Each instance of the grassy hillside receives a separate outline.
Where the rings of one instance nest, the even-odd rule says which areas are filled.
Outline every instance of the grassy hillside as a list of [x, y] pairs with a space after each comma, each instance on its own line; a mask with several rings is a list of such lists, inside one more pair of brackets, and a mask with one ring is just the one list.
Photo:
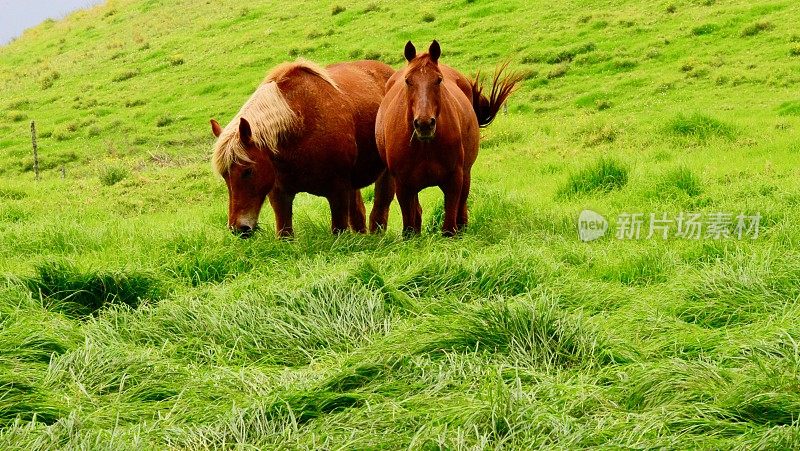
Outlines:
[[[115, 0], [35, 28], [0, 51], [0, 297], [0, 449], [431, 448], [622, 447], [788, 449], [800, 447], [800, 105], [800, 6], [793, 0], [572, 1], [278, 2]], [[399, 67], [406, 39], [423, 49], [433, 37], [443, 44], [443, 61], [471, 74], [509, 59], [528, 76], [503, 115], [483, 134], [481, 154], [474, 171], [470, 229], [458, 239], [442, 239], [435, 231], [442, 195], [434, 189], [422, 193], [427, 234], [402, 241], [397, 207], [386, 236], [329, 235], [327, 205], [322, 199], [301, 195], [295, 203], [297, 240], [279, 243], [267, 232], [242, 242], [225, 231], [227, 189], [210, 170], [211, 116], [227, 122], [273, 65], [302, 56], [322, 63], [374, 57]], [[758, 239], [614, 239], [617, 216], [625, 212], [676, 216], [680, 212], [761, 214]], [[610, 236], [589, 244], [577, 240], [577, 214], [589, 207], [612, 222]], [[42, 181], [34, 182], [29, 131], [31, 119], [39, 127]], [[260, 218], [266, 230], [273, 228], [268, 208]]]

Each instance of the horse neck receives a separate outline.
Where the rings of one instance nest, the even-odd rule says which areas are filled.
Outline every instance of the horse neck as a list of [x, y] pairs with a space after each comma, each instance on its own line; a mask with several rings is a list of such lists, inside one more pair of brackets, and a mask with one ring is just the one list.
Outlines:
[[450, 120], [444, 122], [456, 121], [460, 122], [462, 119], [460, 104], [456, 96], [460, 96], [463, 93], [460, 86], [453, 80], [451, 80], [452, 83], [445, 82], [440, 99], [440, 116]]

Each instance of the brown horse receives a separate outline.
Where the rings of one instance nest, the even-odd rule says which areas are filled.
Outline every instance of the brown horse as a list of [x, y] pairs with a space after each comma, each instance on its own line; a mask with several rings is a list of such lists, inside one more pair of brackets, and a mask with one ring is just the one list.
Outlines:
[[471, 180], [471, 168], [477, 157], [479, 145], [479, 127], [487, 126], [494, 118], [521, 78], [514, 75], [501, 80], [502, 66], [496, 73], [489, 97], [483, 94], [479, 76], [471, 81], [455, 70], [438, 62], [441, 52], [438, 42], [433, 40], [428, 53], [417, 56], [415, 46], [409, 41], [404, 49], [408, 65], [389, 80], [386, 95], [379, 110], [376, 125], [376, 138], [380, 154], [386, 164], [394, 182], [403, 217], [404, 233], [421, 233], [421, 208], [417, 194], [426, 187], [438, 186], [444, 193], [444, 213], [443, 234], [450, 237], [466, 226], [468, 220], [467, 203]]
[[215, 170], [225, 179], [229, 192], [228, 226], [235, 233], [247, 238], [256, 230], [259, 213], [267, 195], [275, 214], [278, 236], [293, 236], [292, 207], [294, 196], [301, 191], [327, 198], [330, 207], [332, 232], [339, 233], [349, 228], [358, 232], [366, 232], [365, 208], [359, 189], [376, 182], [374, 207], [370, 217], [370, 231], [387, 227], [389, 206], [394, 196], [391, 180], [377, 151], [374, 132], [376, 114], [383, 96], [386, 82], [395, 73], [391, 67], [375, 60], [336, 64], [323, 68], [306, 61], [281, 64], [272, 71], [227, 127], [223, 129], [215, 120], [211, 120], [212, 130], [217, 139], [212, 159]]

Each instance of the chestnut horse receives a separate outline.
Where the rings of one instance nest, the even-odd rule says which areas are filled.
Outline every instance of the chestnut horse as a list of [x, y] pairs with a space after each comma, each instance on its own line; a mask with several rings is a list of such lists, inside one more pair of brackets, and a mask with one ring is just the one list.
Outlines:
[[471, 169], [477, 157], [479, 145], [479, 128], [490, 124], [521, 78], [513, 75], [501, 80], [501, 74], [506, 65], [500, 67], [495, 75], [489, 97], [483, 94], [479, 75], [472, 81], [455, 70], [438, 62], [441, 54], [439, 43], [433, 40], [428, 53], [419, 55], [410, 40], [405, 47], [406, 68], [394, 74], [387, 84], [386, 95], [379, 109], [376, 124], [376, 138], [379, 151], [394, 181], [396, 193], [402, 212], [404, 233], [421, 233], [421, 208], [417, 194], [426, 187], [438, 186], [444, 193], [444, 219], [442, 231], [445, 236], [452, 236], [465, 227], [468, 220], [467, 202], [471, 180]]
[[257, 229], [259, 212], [268, 194], [275, 216], [278, 236], [293, 236], [292, 207], [294, 196], [301, 191], [328, 198], [331, 214], [331, 229], [335, 234], [349, 229], [366, 233], [365, 209], [359, 189], [376, 182], [374, 204], [370, 219], [370, 231], [386, 227], [389, 207], [394, 195], [392, 184], [376, 148], [374, 132], [376, 114], [383, 96], [385, 84], [395, 71], [387, 65], [376, 61], [364, 61], [336, 64], [323, 68], [306, 61], [281, 64], [272, 71], [227, 127], [223, 129], [215, 120], [211, 120], [212, 130], [217, 139], [212, 158], [215, 170], [225, 179], [229, 193], [228, 226], [235, 233], [247, 238]]

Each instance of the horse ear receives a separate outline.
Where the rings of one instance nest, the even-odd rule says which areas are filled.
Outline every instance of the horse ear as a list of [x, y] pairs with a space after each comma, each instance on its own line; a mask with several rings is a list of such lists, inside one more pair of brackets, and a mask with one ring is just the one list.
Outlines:
[[441, 55], [441, 51], [440, 44], [435, 39], [430, 46], [429, 50], [429, 54], [431, 59], [434, 63], [438, 62], [439, 59]]
[[215, 120], [211, 118], [210, 124], [211, 122], [212, 131], [214, 135], [214, 136], [218, 138], [221, 134], [223, 130], [219, 123]]
[[239, 130], [239, 134], [241, 141], [245, 144], [250, 144], [252, 137], [252, 132], [250, 124], [244, 117], [240, 118]]
[[417, 55], [416, 49], [412, 42], [409, 40], [406, 45], [405, 47], [404, 54], [407, 61], [410, 62], [414, 59], [416, 58], [416, 53]]

